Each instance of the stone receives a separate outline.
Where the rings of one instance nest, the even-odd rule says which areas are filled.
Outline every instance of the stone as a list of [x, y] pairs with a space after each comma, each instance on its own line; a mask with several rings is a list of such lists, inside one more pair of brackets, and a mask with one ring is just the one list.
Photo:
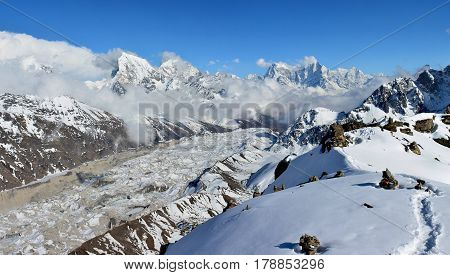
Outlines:
[[450, 148], [450, 137], [446, 138], [448, 139], [442, 138], [440, 138], [434, 139], [434, 141], [443, 146]]
[[447, 125], [450, 125], [450, 115], [443, 115], [442, 118], [442, 122]]
[[254, 190], [253, 197], [253, 198], [260, 197], [261, 196], [261, 192], [260, 192], [256, 190], [255, 192]]
[[425, 181], [420, 179], [417, 179], [417, 184], [414, 188], [417, 190], [422, 190], [425, 185]]
[[309, 182], [313, 182], [318, 181], [318, 180], [317, 176], [312, 176], [309, 178]]
[[418, 155], [421, 155], [421, 152], [419, 146], [416, 142], [413, 142], [408, 145], [408, 149], [412, 151], [414, 153]]
[[337, 171], [334, 177], [334, 178], [343, 177], [344, 176], [344, 172], [340, 170], [338, 171]]
[[398, 188], [398, 182], [394, 177], [391, 172], [387, 169], [384, 171], [383, 172], [382, 179], [379, 184], [379, 186], [385, 189], [393, 190], [397, 188]]
[[347, 147], [349, 144], [349, 142], [346, 136], [345, 137], [345, 132], [342, 126], [336, 123], [334, 123], [329, 126], [329, 129], [327, 133], [321, 142], [322, 147], [321, 152], [329, 151], [334, 147]]
[[431, 133], [433, 129], [434, 126], [433, 119], [423, 119], [425, 120], [420, 120], [416, 121], [415, 125], [414, 127], [416, 131], [424, 133]]
[[403, 126], [403, 123], [396, 121], [395, 121], [391, 118], [389, 118], [388, 121], [388, 123], [384, 126], [381, 128], [392, 132], [397, 132], [397, 127], [399, 127]]
[[318, 250], [320, 246], [320, 242], [318, 238], [315, 236], [305, 234], [303, 235], [302, 235], [300, 239], [299, 244], [302, 248], [302, 252], [306, 254], [307, 255], [313, 255], [317, 254], [317, 250]]
[[410, 128], [400, 128], [400, 130], [399, 128], [400, 132], [408, 135], [413, 136], [413, 133]]
[[320, 179], [321, 179], [329, 174], [325, 171], [323, 172], [322, 173], [320, 177]]

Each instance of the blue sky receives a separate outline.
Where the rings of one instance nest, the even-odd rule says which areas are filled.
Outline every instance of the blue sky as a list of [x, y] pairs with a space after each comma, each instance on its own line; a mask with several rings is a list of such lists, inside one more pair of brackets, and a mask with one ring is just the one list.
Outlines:
[[[97, 52], [104, 52], [113, 48], [121, 48], [134, 52], [158, 65], [162, 51], [173, 51], [203, 70], [216, 71], [227, 71], [242, 75], [250, 73], [262, 73], [266, 69], [256, 66], [256, 60], [295, 62], [306, 56], [314, 55], [323, 65], [331, 67], [382, 37], [444, 2], [446, 0], [372, 1], [309, 1], [221, 0], [199, 1], [190, 0], [140, 1], [96, 1], [92, 0], [62, 1], [43, 0], [37, 1], [4, 0], [10, 4], [39, 20], [78, 43]], [[354, 66], [368, 72], [383, 72], [391, 75], [399, 66], [411, 71], [427, 63], [437, 68], [450, 64], [450, 3], [445, 6], [343, 64], [342, 68]], [[49, 40], [62, 40], [61, 37], [6, 7], [0, 3], [0, 30], [22, 33]]]

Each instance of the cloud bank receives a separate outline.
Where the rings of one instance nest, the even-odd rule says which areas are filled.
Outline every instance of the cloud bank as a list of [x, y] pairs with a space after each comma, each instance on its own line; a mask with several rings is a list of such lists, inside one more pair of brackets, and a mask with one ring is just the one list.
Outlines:
[[[195, 93], [195, 88], [181, 90], [146, 93], [143, 88], [135, 87], [127, 87], [128, 93], [124, 96], [117, 96], [107, 87], [97, 91], [91, 90], [86, 86], [85, 81], [92, 81], [111, 78], [111, 73], [117, 66], [117, 60], [122, 53], [123, 49], [113, 49], [105, 53], [93, 53], [90, 49], [76, 47], [65, 42], [49, 41], [34, 38], [28, 35], [0, 32], [0, 93], [31, 94], [43, 97], [53, 97], [63, 95], [70, 96], [87, 104], [105, 110], [122, 118], [127, 123], [131, 136], [135, 135], [142, 124], [139, 118], [139, 104], [148, 102], [158, 105], [158, 110], [163, 110], [167, 104], [172, 104], [168, 113], [164, 113], [170, 120], [171, 110], [174, 105], [180, 102], [191, 104], [194, 109], [205, 103], [205, 99]], [[224, 103], [245, 105], [254, 104], [262, 108], [270, 104], [277, 103], [283, 106], [294, 103], [301, 107], [298, 112], [306, 111], [305, 108], [326, 107], [336, 111], [346, 111], [360, 104], [376, 87], [370, 87], [364, 90], [349, 91], [345, 93], [325, 91], [320, 88], [294, 89], [281, 85], [272, 79], [258, 80], [251, 80], [228, 76], [221, 80], [220, 85], [226, 92], [216, 99], [206, 103], [211, 104], [219, 104]], [[161, 56], [162, 63], [172, 60], [178, 61], [175, 67], [177, 71], [191, 65], [173, 52], [163, 52]], [[215, 120], [224, 120], [239, 117], [239, 109], [231, 118], [225, 109]], [[314, 57], [309, 56], [298, 62], [304, 64], [310, 64], [318, 61]], [[272, 64], [261, 58], [256, 61], [258, 66], [266, 68]], [[236, 64], [241, 61], [237, 58], [232, 62]]]

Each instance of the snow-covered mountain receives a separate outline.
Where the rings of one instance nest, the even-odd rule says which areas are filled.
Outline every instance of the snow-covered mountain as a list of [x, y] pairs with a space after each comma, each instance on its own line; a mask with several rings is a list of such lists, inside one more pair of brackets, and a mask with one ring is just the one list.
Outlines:
[[[199, 226], [186, 236], [168, 247], [167, 254], [283, 254], [293, 255], [305, 253], [299, 243], [299, 238], [305, 234], [316, 236], [321, 241], [316, 253], [323, 254], [446, 254], [450, 247], [447, 229], [450, 225], [450, 216], [447, 210], [450, 179], [449, 137], [450, 125], [450, 114], [421, 113], [410, 116], [402, 116], [399, 121], [392, 119], [373, 124], [351, 121], [347, 118], [340, 120], [338, 115], [325, 109], [315, 109], [298, 120], [299, 129], [317, 123], [309, 129], [320, 128], [325, 134], [318, 144], [314, 141], [296, 151], [300, 155], [291, 157], [284, 171], [275, 179], [274, 172], [283, 161], [268, 163], [260, 168], [248, 182], [248, 186], [259, 186], [259, 190], [265, 190], [262, 195], [246, 201]], [[311, 135], [310, 131], [298, 132], [298, 141], [307, 140], [301, 135]], [[395, 181], [394, 188], [383, 187], [383, 181]], [[335, 121], [329, 117], [337, 117], [339, 125]], [[277, 150], [278, 154], [291, 152]]]
[[391, 82], [383, 85], [372, 94], [363, 104], [371, 104], [385, 111], [383, 112], [404, 115], [410, 115], [425, 111], [438, 112], [443, 110], [448, 104], [450, 100], [450, 66], [442, 70], [426, 69], [419, 74], [416, 80], [409, 78], [398, 78]]
[[349, 69], [339, 68], [335, 70], [331, 70], [321, 64], [316, 60], [312, 61], [301, 65], [291, 65], [281, 62], [271, 64], [264, 76], [267, 79], [273, 79], [282, 84], [295, 88], [318, 87], [328, 90], [347, 90], [361, 87], [367, 84], [374, 76], [365, 73], [353, 67]]
[[118, 118], [104, 111], [86, 105], [71, 98], [64, 96], [44, 99], [33, 96], [25, 96], [9, 94], [0, 94], [0, 190], [16, 187], [56, 172], [72, 168], [84, 162], [92, 160], [123, 149], [128, 148], [126, 129], [124, 123]]
[[224, 73], [209, 74], [201, 72], [188, 62], [175, 55], [171, 55], [164, 58], [160, 66], [156, 67], [152, 66], [148, 61], [133, 54], [123, 52], [118, 59], [116, 68], [112, 72], [111, 79], [105, 79], [98, 81], [87, 81], [86, 84], [91, 89], [98, 90], [107, 87], [111, 88], [113, 92], [119, 95], [125, 94], [129, 88], [136, 87], [143, 87], [148, 94], [154, 91], [173, 91], [183, 89], [209, 99], [213, 99], [217, 95], [223, 94], [223, 82], [227, 79], [235, 77]]

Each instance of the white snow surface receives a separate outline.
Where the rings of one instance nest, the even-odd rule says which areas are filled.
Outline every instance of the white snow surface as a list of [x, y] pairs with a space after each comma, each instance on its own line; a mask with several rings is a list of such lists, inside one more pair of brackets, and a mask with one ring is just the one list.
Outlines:
[[[419, 133], [412, 128], [413, 136], [397, 132], [383, 131], [377, 127], [354, 130], [345, 134], [352, 142], [348, 147], [331, 149], [331, 151], [322, 153], [319, 146], [293, 159], [284, 173], [274, 181], [273, 172], [276, 162], [267, 163], [249, 180], [248, 185], [257, 187], [261, 190], [268, 186], [262, 196], [246, 202], [210, 220], [170, 247], [168, 254], [297, 254], [302, 252], [298, 244], [301, 234], [311, 234], [317, 236], [322, 243], [318, 254], [448, 254], [450, 250], [450, 239], [448, 235], [450, 223], [449, 199], [450, 185], [450, 156], [447, 148], [435, 142], [433, 138], [448, 133], [448, 128], [438, 117], [434, 120], [436, 125], [433, 133]], [[386, 190], [377, 186], [383, 177], [381, 172], [387, 168], [393, 172], [401, 187], [396, 190]], [[413, 126], [416, 120], [433, 117], [427, 113], [402, 118]], [[421, 155], [417, 155], [404, 148], [414, 140], [420, 145]], [[417, 179], [425, 179], [427, 191], [414, 189]], [[323, 172], [328, 172], [319, 181], [308, 182], [311, 176], [321, 177]], [[274, 186], [286, 186], [286, 190], [274, 193]], [[344, 172], [345, 177], [333, 178], [338, 170]], [[374, 208], [364, 207], [365, 202]]]

